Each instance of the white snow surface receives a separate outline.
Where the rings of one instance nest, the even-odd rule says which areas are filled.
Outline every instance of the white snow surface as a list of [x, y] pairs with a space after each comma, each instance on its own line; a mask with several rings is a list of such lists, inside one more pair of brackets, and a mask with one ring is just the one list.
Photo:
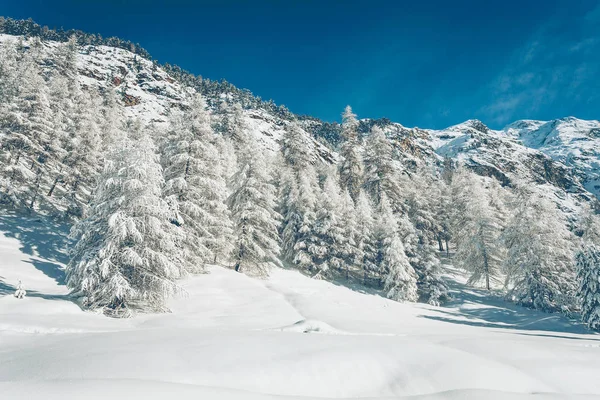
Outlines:
[[[65, 228], [44, 220], [4, 213], [0, 221], [0, 399], [138, 399], [319, 399], [323, 398], [404, 399], [600, 399], [600, 336], [589, 334], [583, 327], [558, 315], [540, 313], [513, 306], [484, 291], [465, 287], [462, 275], [448, 266], [448, 277], [456, 299], [443, 309], [419, 304], [401, 304], [382, 298], [377, 292], [309, 278], [296, 271], [276, 269], [268, 280], [257, 280], [216, 265], [207, 273], [181, 282], [188, 295], [171, 300], [171, 313], [117, 320], [81, 310], [68, 296], [64, 284]], [[20, 278], [29, 294], [25, 299], [16, 299], [12, 293]]]

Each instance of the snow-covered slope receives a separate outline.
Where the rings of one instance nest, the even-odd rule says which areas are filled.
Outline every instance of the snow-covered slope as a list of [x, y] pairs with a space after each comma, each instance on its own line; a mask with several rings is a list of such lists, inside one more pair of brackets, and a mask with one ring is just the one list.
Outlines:
[[[125, 118], [135, 118], [160, 127], [165, 127], [170, 113], [174, 110], [186, 108], [193, 89], [185, 87], [171, 77], [160, 67], [154, 63], [124, 49], [107, 46], [80, 46], [77, 62], [80, 83], [84, 89], [91, 88], [101, 91], [112, 90], [118, 92], [122, 107], [119, 109]], [[288, 121], [261, 109], [245, 109], [244, 114], [246, 123], [264, 149], [272, 153], [278, 150], [281, 136]], [[55, 61], [61, 42], [43, 41], [45, 61], [43, 65], [50, 73], [56, 65]], [[332, 152], [307, 133], [307, 146], [314, 148], [315, 155], [323, 160], [334, 161], [336, 156]], [[0, 46], [10, 43], [15, 43], [20, 37], [0, 33]], [[223, 98], [229, 97], [227, 93], [218, 93], [212, 102], [217, 103]]]
[[[586, 175], [581, 170], [575, 169], [558, 157], [554, 158], [550, 153], [546, 154], [545, 150], [523, 142], [513, 128], [498, 131], [492, 130], [479, 120], [470, 120], [443, 130], [426, 130], [429, 136], [426, 140], [435, 150], [437, 155], [460, 161], [482, 175], [493, 176], [506, 185], [511, 185], [520, 180], [531, 181], [537, 184], [539, 191], [558, 203], [564, 211], [569, 212], [577, 209], [581, 202], [597, 202], [597, 198], [583, 184]], [[544, 125], [537, 121], [521, 121], [514, 126], [523, 129], [536, 129]], [[565, 151], [571, 151], [571, 145], [564, 144]]]
[[526, 147], [537, 149], [568, 166], [573, 167], [588, 191], [600, 197], [600, 121], [587, 121], [572, 117], [568, 117], [547, 122], [537, 121], [518, 121], [507, 126], [503, 131], [508, 135], [520, 140]]
[[[442, 164], [443, 156], [461, 160], [480, 174], [494, 176], [505, 184], [512, 184], [515, 179], [530, 179], [538, 183], [542, 192], [551, 194], [565, 210], [574, 210], [580, 201], [595, 200], [588, 190], [598, 195], [599, 166], [598, 155], [599, 142], [598, 131], [599, 122], [575, 120], [571, 118], [547, 123], [536, 121], [519, 121], [500, 131], [490, 130], [479, 120], [470, 120], [458, 125], [441, 130], [426, 130], [406, 127], [388, 120], [361, 119], [362, 134], [367, 134], [372, 126], [377, 124], [385, 131], [397, 150], [397, 157], [403, 161], [406, 168], [413, 169]], [[88, 45], [80, 47], [77, 64], [83, 87], [117, 91], [122, 104], [121, 112], [124, 116], [139, 118], [146, 122], [164, 126], [171, 111], [188, 107], [189, 94], [194, 90], [181, 84], [156, 64], [121, 48]], [[246, 124], [264, 149], [273, 155], [278, 150], [281, 137], [290, 119], [257, 102], [244, 109]], [[315, 158], [328, 162], [336, 162], [335, 139], [339, 139], [339, 125], [326, 123], [310, 117], [300, 117], [300, 125], [305, 130], [307, 147], [314, 149]], [[203, 93], [214, 109], [224, 99], [232, 99], [234, 94], [211, 87]], [[59, 42], [45, 41], [46, 68], [53, 69]], [[18, 36], [0, 35], [0, 45], [17, 40]], [[323, 138], [330, 140], [328, 145]]]
[[[209, 273], [183, 281], [187, 295], [171, 302], [172, 313], [118, 320], [82, 311], [66, 297], [61, 266], [65, 241], [62, 228], [44, 221], [9, 214], [0, 220], [0, 397], [10, 399], [150, 399], [301, 399], [331, 398], [490, 399], [535, 399], [597, 398], [600, 394], [600, 338], [558, 315], [538, 313], [510, 305], [480, 290], [466, 288], [462, 276], [447, 266], [455, 300], [444, 308], [413, 304], [403, 304], [384, 299], [377, 294], [308, 278], [295, 271], [277, 270], [264, 282], [215, 266]], [[18, 278], [23, 280], [29, 295], [20, 301], [11, 295]]]

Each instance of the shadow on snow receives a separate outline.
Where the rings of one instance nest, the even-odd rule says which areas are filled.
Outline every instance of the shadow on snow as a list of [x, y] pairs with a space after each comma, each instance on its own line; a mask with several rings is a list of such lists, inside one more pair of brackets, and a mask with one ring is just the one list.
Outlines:
[[[573, 334], [594, 334], [577, 320], [570, 318], [558, 313], [547, 313], [526, 308], [506, 301], [500, 292], [474, 288], [448, 278], [447, 282], [453, 299], [437, 310], [442, 315], [436, 316], [427, 315], [422, 318], [452, 323], [480, 327], [541, 332], [537, 334], [521, 332], [517, 334], [532, 336], [543, 336], [576, 339], [572, 337], [541, 333], [546, 332]], [[456, 311], [446, 310], [451, 309]]]
[[[66, 276], [63, 265], [68, 262], [67, 248], [70, 242], [68, 238], [69, 228], [66, 224], [58, 223], [42, 216], [20, 214], [13, 211], [2, 210], [0, 217], [0, 233], [6, 237], [18, 239], [20, 243], [20, 251], [31, 257], [23, 262], [27, 262], [60, 285], [64, 285]], [[28, 297], [36, 297], [51, 300], [70, 300], [68, 295], [47, 294], [26, 288]], [[16, 290], [15, 286], [5, 282], [4, 277], [0, 276], [0, 295], [12, 295]]]

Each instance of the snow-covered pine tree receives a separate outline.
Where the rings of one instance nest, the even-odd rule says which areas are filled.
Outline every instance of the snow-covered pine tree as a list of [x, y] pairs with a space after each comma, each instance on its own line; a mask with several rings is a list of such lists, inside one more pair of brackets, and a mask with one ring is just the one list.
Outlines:
[[71, 107], [71, 97], [68, 92], [69, 82], [63, 75], [54, 75], [49, 83], [49, 90], [53, 120], [53, 133], [46, 144], [48, 151], [54, 155], [53, 159], [49, 160], [50, 170], [50, 187], [46, 194], [50, 202], [56, 197], [57, 188], [64, 183], [68, 173], [66, 166], [64, 162], [67, 154], [67, 127], [69, 123], [69, 115]]
[[194, 95], [191, 110], [185, 114], [173, 116], [162, 151], [166, 184], [164, 193], [175, 215], [174, 218], [181, 226], [185, 236], [184, 243], [184, 258], [187, 271], [196, 273], [203, 271], [206, 263], [214, 262], [218, 255], [228, 255], [231, 248], [232, 228], [229, 212], [225, 203], [227, 192], [225, 179], [219, 167], [221, 163], [218, 150], [213, 144], [214, 134], [204, 100], [198, 95]]
[[51, 135], [54, 129], [47, 85], [40, 73], [40, 69], [37, 63], [39, 56], [38, 49], [32, 43], [32, 48], [23, 57], [19, 65], [20, 85], [14, 105], [7, 115], [8, 125], [5, 129], [7, 134], [1, 138], [2, 157], [4, 161], [3, 182], [5, 197], [14, 204], [34, 208], [45, 178], [45, 164], [49, 156], [43, 145]]
[[113, 145], [117, 141], [118, 141], [122, 134], [121, 128], [123, 124], [121, 116], [119, 111], [117, 93], [110, 87], [102, 92], [102, 96], [101, 115], [102, 119], [99, 124], [100, 128], [103, 147], [107, 148]]
[[413, 268], [405, 251], [401, 234], [399, 231], [398, 221], [385, 194], [381, 194], [377, 225], [377, 234], [379, 241], [379, 249], [380, 253], [378, 260], [383, 282], [383, 288], [388, 298], [398, 301], [416, 301], [418, 297], [417, 290], [417, 276]]
[[363, 183], [363, 164], [362, 157], [359, 151], [358, 126], [359, 124], [355, 114], [353, 113], [352, 109], [348, 104], [342, 114], [342, 128], [341, 135], [343, 140], [340, 152], [341, 159], [339, 163], [339, 167], [340, 185], [342, 190], [346, 190], [355, 202], [357, 198]]
[[335, 272], [346, 271], [349, 267], [346, 263], [345, 253], [347, 250], [347, 243], [348, 239], [346, 235], [343, 212], [342, 199], [339, 186], [334, 171], [328, 168], [328, 172], [324, 187], [319, 196], [320, 200], [315, 222], [314, 231], [317, 237], [317, 241], [312, 244], [312, 248], [313, 260], [319, 277], [325, 277]]
[[314, 230], [317, 210], [317, 198], [319, 190], [316, 171], [312, 163], [312, 155], [301, 130], [296, 123], [291, 123], [286, 128], [281, 147], [282, 155], [282, 167], [280, 183], [281, 203], [279, 208], [284, 221], [281, 228], [282, 246], [284, 257], [288, 262], [304, 270], [314, 272], [315, 268], [313, 259], [319, 246], [317, 236]]
[[173, 280], [181, 276], [182, 272], [177, 260], [176, 233], [172, 224], [168, 222], [169, 209], [162, 197], [163, 176], [154, 144], [148, 134], [135, 123], [128, 125], [129, 135], [109, 150], [104, 170], [99, 179], [96, 191], [87, 215], [73, 227], [72, 236], [78, 240], [71, 253], [71, 259], [67, 267], [67, 284], [76, 296], [80, 297], [83, 305], [91, 309], [101, 309], [105, 314], [118, 317], [126, 317], [137, 311], [165, 311], [165, 300], [178, 290]]
[[[401, 214], [396, 216], [398, 224], [398, 231], [404, 246], [404, 250], [412, 267], [417, 275], [417, 280], [418, 296], [419, 300], [434, 305], [439, 305], [449, 298], [448, 288], [441, 276], [441, 268], [439, 260], [436, 256], [434, 248], [428, 236], [432, 233], [424, 228], [430, 227], [432, 222], [426, 225], [420, 225], [422, 230], [416, 228], [412, 220], [409, 218], [411, 202], [410, 201], [406, 204], [409, 208], [407, 213]], [[422, 216], [428, 214], [419, 212], [417, 215]]]
[[283, 207], [285, 211], [283, 215], [282, 243], [286, 259], [302, 270], [317, 273], [314, 260], [318, 255], [319, 244], [318, 237], [315, 231], [318, 187], [316, 183], [316, 173], [313, 166], [309, 165], [302, 175], [298, 176], [298, 182], [293, 174], [289, 174], [284, 184], [287, 186]]
[[462, 180], [454, 180], [453, 183], [468, 185], [464, 188], [456, 190], [468, 195], [469, 200], [464, 204], [464, 213], [457, 216], [456, 227], [457, 225], [456, 236], [457, 250], [454, 258], [456, 265], [471, 273], [468, 284], [476, 284], [483, 282], [486, 289], [490, 290], [493, 283], [501, 282], [501, 264], [504, 257], [504, 250], [500, 238], [503, 228], [497, 209], [492, 206], [489, 192], [484, 186], [481, 178], [470, 173]]
[[378, 259], [378, 251], [376, 234], [375, 229], [375, 217], [373, 207], [369, 197], [362, 189], [357, 199], [355, 208], [356, 212], [355, 218], [357, 227], [354, 241], [356, 245], [358, 263], [362, 270], [363, 276], [363, 284], [368, 284], [369, 277], [374, 276], [379, 273]]
[[101, 158], [102, 140], [102, 133], [99, 124], [101, 120], [101, 107], [99, 101], [99, 94], [91, 87], [86, 92], [81, 94], [75, 107], [79, 120], [72, 135], [68, 138], [67, 153], [63, 162], [67, 167], [68, 175], [64, 180], [66, 184], [66, 200], [67, 214], [76, 217], [81, 217], [89, 201], [89, 194], [94, 183], [95, 178], [99, 173], [99, 167]]
[[569, 312], [575, 308], [574, 294], [576, 290], [573, 258], [574, 252], [574, 244], [571, 233], [568, 229], [564, 216], [550, 200], [538, 193], [533, 193], [524, 183], [516, 186], [514, 199], [510, 207], [513, 212], [503, 235], [503, 240], [508, 250], [508, 257], [504, 260], [510, 299], [518, 304], [548, 312], [558, 311]]
[[577, 277], [579, 285], [577, 295], [579, 304], [581, 308], [581, 313], [582, 321], [592, 330], [600, 331], [600, 248], [590, 240], [586, 240], [584, 247], [577, 255], [576, 260], [576, 265], [578, 273]]
[[0, 132], [4, 132], [4, 130], [10, 127], [9, 119], [8, 118], [11, 107], [18, 92], [19, 81], [17, 52], [16, 45], [13, 41], [7, 41], [0, 48]]
[[229, 105], [225, 108], [225, 115], [223, 116], [224, 120], [222, 124], [223, 134], [226, 137], [232, 140], [234, 144], [239, 143], [243, 138], [244, 132], [246, 129], [244, 120], [243, 109], [240, 103], [236, 102], [236, 103]]
[[284, 135], [282, 139], [281, 148], [284, 164], [291, 168], [293, 175], [300, 175], [303, 170], [313, 165], [313, 155], [311, 152], [310, 144], [305, 139], [304, 133], [296, 123], [293, 122], [286, 126]]
[[[341, 257], [343, 258], [345, 271], [344, 270], [345, 279], [350, 280], [350, 270], [362, 270], [362, 262], [360, 256], [361, 252], [358, 248], [356, 240], [359, 235], [358, 232], [364, 228], [357, 225], [356, 214], [356, 208], [355, 203], [347, 190], [346, 190], [341, 193], [341, 214], [342, 226], [344, 234], [344, 241], [339, 245]], [[358, 191], [360, 197], [362, 189]]]
[[235, 241], [231, 257], [236, 271], [257, 276], [267, 276], [270, 267], [279, 263], [278, 258], [280, 251], [278, 228], [281, 216], [276, 212], [276, 190], [269, 172], [270, 168], [266, 163], [263, 153], [248, 132], [240, 132], [238, 138], [240, 171], [235, 175], [232, 193], [228, 200], [234, 225]]
[[371, 197], [375, 205], [379, 205], [381, 198], [385, 195], [391, 203], [394, 212], [398, 213], [404, 210], [402, 191], [400, 185], [400, 179], [399, 174], [393, 160], [393, 147], [383, 131], [378, 126], [374, 126], [366, 141], [364, 163], [365, 167], [364, 180], [364, 186], [365, 190]]
[[445, 251], [447, 256], [449, 255], [449, 244], [451, 237], [451, 210], [450, 187], [444, 179], [437, 179], [429, 188], [429, 194], [431, 197], [431, 203], [433, 207], [434, 222], [434, 236], [438, 246], [438, 250], [441, 252]]

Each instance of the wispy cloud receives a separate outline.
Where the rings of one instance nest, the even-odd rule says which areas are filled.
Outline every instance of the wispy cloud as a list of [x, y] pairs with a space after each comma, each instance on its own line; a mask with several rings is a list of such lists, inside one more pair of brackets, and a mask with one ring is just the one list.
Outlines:
[[550, 107], [561, 110], [568, 109], [564, 104], [587, 104], [598, 96], [600, 89], [600, 28], [600, 5], [597, 8], [582, 16], [576, 21], [567, 21], [557, 18], [540, 27], [507, 61], [506, 65], [502, 70], [484, 89], [484, 104], [477, 112], [486, 120], [499, 125], [508, 123], [517, 118], [525, 118], [533, 116]]

